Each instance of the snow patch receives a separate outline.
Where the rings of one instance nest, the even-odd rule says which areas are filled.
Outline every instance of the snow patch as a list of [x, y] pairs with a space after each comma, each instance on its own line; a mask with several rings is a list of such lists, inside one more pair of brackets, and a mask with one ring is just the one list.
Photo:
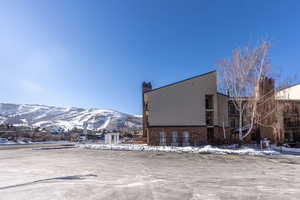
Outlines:
[[300, 154], [300, 149], [298, 148], [291, 148], [280, 146], [272, 146], [271, 148], [274, 150], [284, 153], [291, 153]]
[[108, 117], [104, 124], [98, 129], [103, 129], [107, 128], [107, 127], [109, 124], [111, 120], [111, 117]]
[[147, 145], [129, 144], [110, 145], [104, 144], [80, 144], [79, 147], [87, 149], [104, 150], [109, 150], [132, 151], [136, 151], [159, 152], [166, 152], [187, 153], [191, 153], [214, 154], [225, 154], [248, 155], [253, 155], [257, 156], [268, 155], [279, 155], [280, 153], [276, 151], [272, 150], [264, 150], [249, 148], [232, 149], [228, 148], [222, 148], [214, 147], [209, 145], [200, 147], [193, 147], [189, 146], [185, 147], [163, 146], [149, 146]]

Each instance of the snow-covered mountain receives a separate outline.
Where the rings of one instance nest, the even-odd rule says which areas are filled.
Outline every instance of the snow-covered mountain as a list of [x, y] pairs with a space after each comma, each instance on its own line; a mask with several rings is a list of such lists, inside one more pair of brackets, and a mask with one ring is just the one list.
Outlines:
[[83, 124], [86, 122], [88, 125], [88, 129], [106, 129], [110, 130], [117, 129], [140, 129], [142, 126], [142, 121], [140, 116], [131, 115], [116, 111], [112, 110], [93, 109], [71, 108], [65, 108], [52, 106], [29, 104], [20, 104], [0, 103], [0, 123], [7, 123], [16, 125], [20, 125], [38, 127], [50, 129], [55, 128], [61, 128], [65, 130], [70, 130], [73, 128], [83, 128]]

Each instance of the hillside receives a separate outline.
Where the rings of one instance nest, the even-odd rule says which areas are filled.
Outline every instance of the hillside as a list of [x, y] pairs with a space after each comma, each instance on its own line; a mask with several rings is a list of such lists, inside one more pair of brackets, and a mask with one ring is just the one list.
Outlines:
[[61, 128], [65, 130], [70, 130], [74, 128], [83, 128], [83, 124], [86, 122], [88, 125], [88, 129], [110, 129], [108, 130], [117, 129], [141, 129], [142, 125], [142, 121], [140, 116], [132, 115], [112, 110], [99, 109], [95, 109], [69, 108], [65, 108], [52, 106], [29, 104], [22, 104], [0, 103], [0, 123], [7, 123], [12, 124], [16, 126], [28, 126], [46, 128], [46, 129]]

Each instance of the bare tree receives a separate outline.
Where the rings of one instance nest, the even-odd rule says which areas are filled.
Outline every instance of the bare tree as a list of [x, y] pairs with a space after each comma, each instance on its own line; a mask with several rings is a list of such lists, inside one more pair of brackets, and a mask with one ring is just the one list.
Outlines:
[[[239, 114], [239, 140], [241, 141], [251, 133], [253, 129], [257, 115], [258, 105], [260, 100], [259, 87], [259, 82], [262, 78], [266, 76], [269, 71], [271, 66], [267, 54], [270, 44], [269, 42], [263, 42], [255, 48], [241, 48], [233, 50], [230, 61], [225, 59], [218, 62], [219, 72], [221, 79], [221, 84], [226, 93], [230, 95], [235, 108]], [[246, 121], [246, 124], [243, 124], [243, 121]], [[242, 132], [246, 129], [245, 133]]]

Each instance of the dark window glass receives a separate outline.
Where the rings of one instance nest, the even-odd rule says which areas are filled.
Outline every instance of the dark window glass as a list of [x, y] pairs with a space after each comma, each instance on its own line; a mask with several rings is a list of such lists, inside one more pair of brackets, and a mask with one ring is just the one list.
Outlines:
[[214, 137], [214, 128], [208, 128], [207, 131], [207, 139], [209, 142], [213, 141]]
[[214, 112], [212, 111], [206, 111], [206, 124], [209, 126], [213, 126], [214, 124]]
[[206, 106], [205, 104], [206, 108], [207, 109], [213, 109], [213, 95], [205, 95], [205, 102]]
[[236, 126], [234, 117], [232, 120], [231, 118], [230, 125], [231, 123], [231, 128], [235, 128]]

